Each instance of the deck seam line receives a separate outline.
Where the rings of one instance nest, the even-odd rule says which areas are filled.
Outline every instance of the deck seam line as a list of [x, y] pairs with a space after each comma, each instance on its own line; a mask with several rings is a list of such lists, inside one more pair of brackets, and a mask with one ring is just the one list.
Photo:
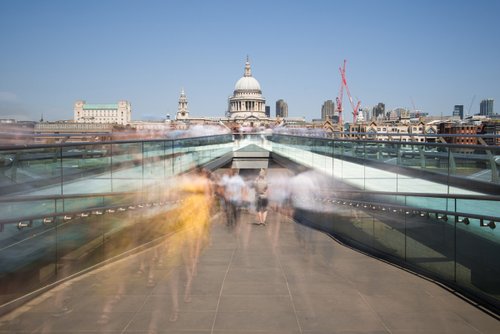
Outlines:
[[224, 284], [228, 275], [233, 259], [237, 249], [237, 246], [236, 246], [233, 251], [231, 255], [231, 257], [222, 282], [216, 307], [213, 322], [210, 333], [213, 333], [214, 331], [216, 321], [220, 304], [223, 290], [224, 288]]
[[279, 250], [275, 253], [277, 258], [283, 277], [284, 277], [288, 293], [290, 299], [297, 324], [300, 333], [302, 334], [303, 332], [300, 322], [298, 318], [297, 312], [294, 301], [293, 296], [291, 292], [288, 280], [279, 254]]

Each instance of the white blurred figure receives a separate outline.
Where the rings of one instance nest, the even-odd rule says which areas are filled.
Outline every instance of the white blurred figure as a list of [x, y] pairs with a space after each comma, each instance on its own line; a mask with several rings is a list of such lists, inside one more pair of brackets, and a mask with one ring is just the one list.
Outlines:
[[281, 224], [288, 220], [289, 222], [287, 208], [289, 211], [289, 205], [287, 204], [289, 196], [289, 192], [288, 185], [290, 181], [290, 175], [285, 172], [268, 169], [266, 174], [267, 180], [267, 193], [268, 205], [271, 206], [271, 210], [279, 214], [274, 215], [268, 228], [267, 231], [269, 238], [272, 244], [273, 253], [279, 252], [279, 248]]
[[289, 206], [288, 202], [290, 190], [289, 187], [291, 176], [280, 173], [281, 174], [277, 174], [269, 175], [268, 179], [270, 180], [269, 185], [269, 192], [268, 196], [269, 200], [269, 203], [273, 209], [284, 215], [288, 215], [287, 210]]
[[226, 209], [227, 225], [229, 227], [234, 227], [239, 220], [240, 212], [240, 207], [246, 191], [246, 186], [245, 182], [236, 169], [231, 169], [229, 177], [222, 177], [222, 183], [224, 187], [225, 209]]
[[314, 253], [315, 249], [314, 241], [312, 239], [312, 229], [307, 225], [310, 225], [312, 215], [323, 210], [323, 209], [317, 199], [318, 194], [322, 192], [322, 185], [328, 184], [326, 178], [321, 174], [313, 170], [308, 170], [300, 173], [293, 177], [290, 181], [290, 196], [293, 213], [293, 218], [296, 223], [295, 226], [296, 237], [300, 244], [310, 253]]
[[190, 137], [194, 137], [207, 136], [223, 134], [229, 133], [229, 130], [226, 128], [221, 126], [201, 125], [192, 125], [187, 131], [187, 136]]

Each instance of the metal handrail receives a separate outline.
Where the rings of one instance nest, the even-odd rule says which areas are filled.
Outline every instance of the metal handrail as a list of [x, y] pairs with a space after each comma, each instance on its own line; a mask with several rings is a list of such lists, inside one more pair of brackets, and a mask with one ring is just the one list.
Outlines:
[[[78, 210], [59, 212], [53, 212], [42, 214], [33, 215], [7, 219], [0, 219], [0, 225], [15, 224], [24, 221], [42, 220], [46, 218], [51, 218], [69, 216], [74, 216], [83, 213], [88, 213], [90, 217], [92, 211], [104, 211], [112, 209], [127, 208], [131, 206], [135, 206], [134, 211], [139, 205], [143, 205], [142, 209], [156, 207], [161, 205], [155, 205], [156, 202], [143, 202], [137, 203], [128, 203], [119, 205], [107, 206], [94, 207]], [[177, 200], [176, 200], [162, 202], [164, 206], [170, 204], [180, 202]], [[127, 211], [132, 209], [126, 209], [119, 212]]]
[[[372, 202], [360, 201], [349, 199], [335, 198], [337, 199], [331, 199], [330, 202], [337, 201], [342, 201], [351, 204], [359, 204], [371, 206], [376, 206], [387, 207], [388, 211], [396, 209], [398, 214], [403, 212], [401, 211], [410, 212], [417, 211], [421, 212], [425, 212], [431, 214], [443, 214], [451, 216], [462, 217], [468, 217], [468, 218], [481, 220], [500, 221], [500, 217], [496, 216], [491, 216], [460, 212], [456, 211], [452, 211], [417, 207], [387, 203]], [[329, 199], [323, 199], [324, 201]]]
[[167, 142], [184, 141], [196, 139], [204, 139], [220, 137], [229, 135], [231, 134], [223, 134], [221, 135], [212, 135], [195, 137], [177, 138], [148, 139], [140, 139], [122, 140], [110, 141], [88, 142], [66, 143], [42, 144], [33, 144], [11, 145], [0, 145], [0, 150], [12, 150], [23, 149], [46, 148], [60, 148], [64, 147], [85, 146], [95, 146], [100, 145], [121, 144], [141, 143], [150, 142]]
[[[360, 139], [354, 138], [338, 138], [332, 137], [324, 138], [326, 137], [303, 136], [296, 135], [290, 134], [273, 134], [277, 136], [300, 138], [305, 138], [323, 141], [343, 142], [364, 143], [382, 144], [401, 145], [406, 145], [427, 146], [449, 148], [459, 148], [476, 149], [485, 150], [498, 149], [500, 152], [500, 146], [486, 145], [457, 144], [444, 143], [440, 142], [411, 142], [383, 140]], [[438, 135], [432, 137], [448, 137], [446, 136]], [[462, 137], [469, 137], [464, 135], [459, 136]]]
[[58, 195], [33, 195], [12, 197], [10, 196], [0, 196], [0, 203], [7, 202], [25, 202], [29, 201], [50, 200], [59, 200], [79, 198], [103, 197], [107, 197], [129, 195], [145, 194], [148, 192], [141, 191], [136, 192], [117, 192], [95, 193], [78, 194]]
[[398, 192], [390, 191], [386, 192], [382, 191], [356, 190], [341, 190], [340, 193], [357, 193], [367, 195], [390, 195], [410, 197], [429, 197], [433, 198], [454, 199], [464, 199], [483, 200], [500, 201], [500, 196], [490, 195], [481, 195], [457, 194], [450, 194], [428, 193], [422, 193], [402, 192]]

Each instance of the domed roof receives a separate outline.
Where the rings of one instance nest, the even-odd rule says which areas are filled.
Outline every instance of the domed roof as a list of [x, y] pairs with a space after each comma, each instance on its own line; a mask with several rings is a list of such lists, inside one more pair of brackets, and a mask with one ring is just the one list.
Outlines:
[[259, 82], [253, 77], [252, 77], [250, 64], [248, 58], [245, 64], [245, 71], [244, 76], [240, 78], [237, 82], [235, 86], [235, 91], [242, 91], [249, 90], [253, 91], [257, 90], [259, 91], [261, 90]]
[[242, 90], [261, 90], [259, 82], [253, 77], [246, 77], [244, 76], [238, 80], [235, 86], [235, 90], [239, 91]]

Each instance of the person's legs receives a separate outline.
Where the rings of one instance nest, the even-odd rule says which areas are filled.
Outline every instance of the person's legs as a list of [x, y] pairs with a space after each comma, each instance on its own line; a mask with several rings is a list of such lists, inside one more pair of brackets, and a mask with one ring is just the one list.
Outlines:
[[240, 211], [240, 203], [234, 202], [232, 202], [233, 212], [233, 220], [232, 224], [234, 227], [237, 223], [239, 219]]
[[261, 213], [260, 213], [262, 217], [261, 222], [262, 224], [266, 225], [267, 213], [268, 200], [269, 199], [266, 198], [262, 199], [262, 204]]
[[263, 223], [262, 218], [262, 213], [259, 208], [259, 211], [257, 213], [258, 223], [259, 225]]
[[264, 224], [263, 215], [262, 199], [261, 198], [257, 198], [256, 209], [257, 213], [258, 223], [259, 225]]
[[266, 208], [265, 211], [261, 212], [262, 218], [262, 222], [265, 226], [266, 224], [267, 212], [268, 212]]

